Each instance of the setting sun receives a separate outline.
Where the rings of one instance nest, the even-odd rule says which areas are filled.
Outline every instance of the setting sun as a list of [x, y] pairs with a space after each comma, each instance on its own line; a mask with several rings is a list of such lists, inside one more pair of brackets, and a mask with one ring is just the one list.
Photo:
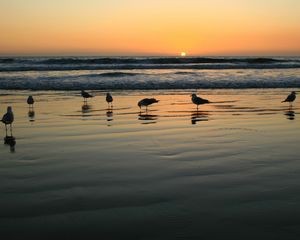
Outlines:
[[185, 52], [181, 52], [180, 56], [181, 54], [181, 57], [185, 57], [186, 55], [186, 53]]

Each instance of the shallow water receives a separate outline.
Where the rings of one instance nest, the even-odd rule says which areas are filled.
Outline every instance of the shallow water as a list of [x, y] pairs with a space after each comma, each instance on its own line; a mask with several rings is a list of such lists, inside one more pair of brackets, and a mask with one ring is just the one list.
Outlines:
[[[201, 106], [198, 111], [190, 102], [189, 91], [114, 91], [114, 108], [108, 111], [104, 92], [94, 90], [95, 97], [88, 102], [89, 107], [85, 107], [78, 92], [66, 91], [0, 91], [0, 110], [3, 114], [8, 105], [12, 105], [16, 119], [13, 128], [13, 135], [16, 139], [16, 145], [12, 147], [3, 144], [0, 148], [0, 221], [1, 235], [8, 239], [215, 239], [227, 238], [236, 239], [300, 239], [300, 211], [299, 116], [300, 110], [297, 99], [292, 108], [281, 102], [291, 89], [245, 90], [204, 90], [198, 93], [214, 103]], [[136, 104], [138, 100], [147, 96], [159, 98], [160, 102], [150, 107], [148, 112], [140, 111]], [[25, 101], [28, 94], [33, 94], [36, 100], [34, 115], [28, 116], [28, 108]], [[5, 137], [5, 129], [2, 125], [2, 136]]]

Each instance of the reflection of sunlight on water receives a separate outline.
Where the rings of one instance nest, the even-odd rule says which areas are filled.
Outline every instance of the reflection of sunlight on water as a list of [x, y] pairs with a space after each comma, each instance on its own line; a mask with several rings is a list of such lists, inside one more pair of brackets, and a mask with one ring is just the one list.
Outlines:
[[[34, 121], [36, 112], [39, 116], [39, 124], [53, 125], [54, 127], [57, 122], [63, 126], [69, 121], [76, 122], [78, 126], [84, 130], [89, 122], [97, 123], [98, 130], [101, 130], [101, 126], [112, 126], [112, 128], [131, 127], [141, 123], [146, 124], [155, 122], [155, 126], [163, 126], [176, 127], [180, 120], [181, 123], [188, 121], [196, 126], [201, 126], [200, 122], [207, 122], [211, 124], [211, 120], [217, 120], [220, 125], [229, 119], [242, 123], [245, 119], [262, 117], [275, 116], [272, 122], [280, 120], [276, 116], [284, 114], [288, 120], [296, 120], [297, 109], [297, 101], [292, 111], [287, 111], [286, 106], [281, 104], [282, 96], [290, 91], [286, 90], [281, 94], [281, 90], [264, 90], [260, 92], [259, 90], [206, 90], [196, 91], [201, 97], [210, 99], [213, 103], [199, 106], [199, 112], [195, 111], [195, 105], [191, 103], [190, 92], [186, 90], [170, 92], [166, 91], [159, 95], [157, 91], [138, 91], [113, 93], [115, 100], [114, 109], [108, 109], [107, 104], [104, 97], [106, 93], [101, 91], [95, 92], [95, 97], [78, 109], [78, 105], [82, 102], [81, 96], [76, 92], [71, 93], [67, 92], [51, 93], [49, 95], [50, 100], [46, 101], [48, 97], [47, 93], [42, 93], [36, 92], [40, 99], [39, 104], [33, 112], [27, 112], [30, 121]], [[139, 100], [146, 97], [153, 97], [161, 100], [160, 102], [152, 106], [148, 111], [140, 113], [137, 103]], [[15, 96], [16, 116], [22, 115], [19, 113], [24, 104], [24, 96], [22, 94]], [[9, 102], [11, 95], [4, 96], [0, 96], [2, 102]], [[23, 93], [28, 96], [28, 91]], [[23, 119], [18, 116], [18, 121]], [[83, 119], [85, 123], [80, 123]], [[54, 96], [58, 96], [57, 100]]]
[[[88, 105], [83, 105], [81, 111], [82, 115], [72, 114], [72, 111], [64, 112], [63, 116], [68, 116], [76, 119], [76, 117], [83, 117], [87, 120], [98, 120], [105, 119], [107, 123], [116, 119], [114, 127], [125, 122], [130, 122], [134, 123], [134, 116], [139, 110], [137, 106], [137, 102], [144, 97], [155, 97], [160, 99], [159, 103], [152, 106], [148, 111], [138, 117], [138, 120], [150, 123], [157, 123], [158, 115], [161, 123], [168, 121], [170, 123], [177, 119], [189, 117], [193, 125], [201, 121], [208, 121], [212, 119], [209, 115], [213, 116], [213, 119], [233, 116], [254, 115], [274, 115], [282, 112], [282, 106], [280, 103], [281, 95], [274, 95], [274, 97], [270, 97], [270, 92], [268, 98], [262, 98], [263, 95], [254, 92], [245, 91], [245, 95], [241, 95], [241, 90], [227, 90], [217, 90], [217, 95], [213, 95], [214, 90], [202, 90], [199, 95], [204, 98], [209, 98], [213, 103], [199, 106], [199, 115], [195, 111], [195, 105], [191, 103], [189, 92], [184, 91], [186, 94], [175, 92], [168, 95], [167, 94], [159, 95], [153, 91], [146, 95], [140, 95], [135, 92], [131, 95], [127, 93], [123, 95], [118, 95], [114, 93], [116, 97], [115, 107], [112, 114], [112, 109], [108, 109], [106, 103], [100, 93], [97, 93], [95, 98], [91, 99]], [[70, 109], [74, 109], [74, 105], [77, 99], [71, 98], [67, 101]], [[154, 111], [156, 116], [151, 116]], [[238, 91], [240, 94], [234, 94]], [[264, 89], [263, 93], [266, 93]], [[128, 111], [130, 109], [133, 111]]]

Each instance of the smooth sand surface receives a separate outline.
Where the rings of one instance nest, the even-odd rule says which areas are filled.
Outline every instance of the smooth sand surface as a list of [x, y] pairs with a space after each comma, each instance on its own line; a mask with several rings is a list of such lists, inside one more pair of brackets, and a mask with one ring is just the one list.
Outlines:
[[[190, 98], [191, 91], [140, 91], [112, 92], [114, 99], [113, 110], [108, 110], [104, 92], [94, 90], [95, 97], [87, 102], [90, 107], [84, 107], [79, 92], [61, 92], [0, 91], [0, 113], [4, 114], [7, 106], [12, 106], [15, 116], [13, 135], [16, 140], [16, 146], [0, 145], [0, 235], [6, 239], [217, 239], [300, 239], [300, 233], [300, 109], [299, 96], [291, 109], [288, 103], [280, 103], [289, 93], [290, 89], [208, 90], [198, 91], [199, 95], [213, 102], [199, 107], [198, 113]], [[140, 112], [136, 102], [145, 97], [155, 97], [161, 101], [148, 108], [148, 113]], [[29, 93], [35, 97], [34, 115], [29, 112], [26, 100]], [[5, 127], [1, 124], [1, 136], [5, 138]]]

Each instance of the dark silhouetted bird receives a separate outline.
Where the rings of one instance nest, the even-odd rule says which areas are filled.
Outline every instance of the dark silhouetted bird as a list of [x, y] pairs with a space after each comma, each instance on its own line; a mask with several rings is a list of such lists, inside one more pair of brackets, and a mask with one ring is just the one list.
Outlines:
[[147, 111], [147, 107], [150, 105], [154, 103], [155, 103], [159, 102], [160, 101], [155, 99], [155, 98], [147, 98], [143, 99], [138, 102], [138, 106], [141, 108], [143, 106], [145, 106], [146, 107], [146, 111]]
[[29, 107], [33, 107], [34, 101], [33, 97], [31, 95], [27, 98], [27, 102], [29, 106]]
[[296, 92], [294, 91], [292, 91], [287, 97], [284, 101], [281, 102], [289, 102], [291, 106], [292, 102], [296, 99]]
[[1, 121], [5, 124], [6, 130], [7, 132], [7, 125], [10, 125], [10, 129], [12, 133], [12, 124], [14, 120], [14, 116], [12, 111], [12, 107], [8, 106], [10, 107], [7, 107], [7, 113], [4, 114]]
[[111, 107], [112, 107], [113, 98], [111, 94], [109, 93], [107, 93], [106, 96], [106, 100], [108, 104], [108, 107], [110, 103]]
[[210, 103], [210, 101], [206, 99], [204, 99], [200, 97], [199, 97], [195, 94], [193, 94], [191, 95], [192, 99], [191, 99], [193, 103], [197, 105], [197, 109], [198, 111], [198, 106], [204, 104]]
[[88, 98], [92, 98], [94, 96], [90, 94], [91, 93], [86, 92], [83, 90], [81, 90], [81, 95], [84, 99], [85, 103], [86, 102]]

